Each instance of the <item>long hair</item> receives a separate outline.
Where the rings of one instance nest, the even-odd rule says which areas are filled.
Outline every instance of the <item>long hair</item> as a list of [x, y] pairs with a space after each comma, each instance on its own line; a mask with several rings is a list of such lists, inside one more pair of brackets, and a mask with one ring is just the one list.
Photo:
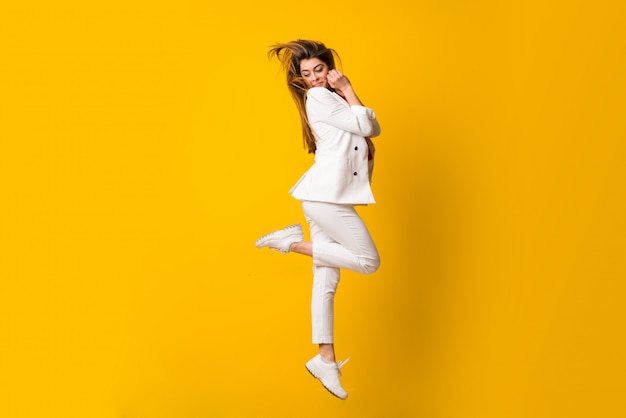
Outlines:
[[299, 114], [302, 126], [303, 142], [309, 153], [315, 153], [316, 149], [315, 138], [306, 114], [306, 94], [308, 87], [304, 79], [300, 73], [300, 61], [316, 58], [320, 60], [326, 64], [330, 70], [335, 68], [335, 57], [340, 60], [338, 54], [333, 50], [326, 47], [323, 43], [310, 40], [297, 40], [286, 43], [282, 43], [273, 45], [268, 53], [269, 58], [276, 57], [281, 64], [286, 73], [287, 86], [296, 104]]

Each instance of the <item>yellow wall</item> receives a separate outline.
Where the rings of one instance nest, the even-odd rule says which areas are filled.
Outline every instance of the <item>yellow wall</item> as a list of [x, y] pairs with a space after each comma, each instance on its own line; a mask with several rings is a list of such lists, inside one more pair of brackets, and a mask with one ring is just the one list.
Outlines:
[[[344, 1], [339, 2], [235, 1], [233, 2], [12, 2], [0, 10], [0, 417], [13, 418], [379, 417], [478, 418], [625, 416], [626, 364], [624, 360], [625, 198], [625, 5], [619, 1], [574, 2]], [[360, 210], [378, 243], [383, 265], [373, 277], [345, 273], [337, 298], [337, 351], [340, 358], [352, 356], [342, 379], [351, 397], [344, 403], [332, 397], [304, 371], [303, 363], [315, 353], [309, 330], [310, 259], [253, 248], [258, 235], [303, 219], [299, 206], [286, 192], [312, 161], [301, 146], [297, 116], [277, 64], [265, 58], [269, 44], [296, 38], [320, 39], [340, 52], [346, 72], [364, 102], [376, 110], [384, 132], [377, 142], [377, 167], [373, 185], [378, 204]]]

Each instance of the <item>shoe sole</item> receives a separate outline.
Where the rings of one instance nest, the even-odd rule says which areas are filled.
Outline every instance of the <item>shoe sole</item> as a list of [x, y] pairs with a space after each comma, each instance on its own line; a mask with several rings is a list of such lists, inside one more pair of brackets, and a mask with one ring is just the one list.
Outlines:
[[325, 389], [334, 396], [338, 398], [339, 399], [343, 400], [347, 399], [347, 395], [346, 398], [343, 398], [336, 394], [323, 383], [308, 367], [308, 366], [305, 365], [306, 370], [316, 379], [320, 382]]

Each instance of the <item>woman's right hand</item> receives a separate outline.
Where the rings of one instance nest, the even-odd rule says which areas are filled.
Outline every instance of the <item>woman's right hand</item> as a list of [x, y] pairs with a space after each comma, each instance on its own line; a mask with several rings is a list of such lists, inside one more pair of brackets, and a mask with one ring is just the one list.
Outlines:
[[344, 96], [344, 91], [351, 88], [351, 84], [348, 78], [340, 71], [336, 69], [333, 69], [328, 72], [327, 76], [327, 80], [330, 86], [336, 91]]
[[330, 86], [340, 95], [345, 98], [347, 102], [351, 105], [362, 105], [360, 100], [355, 93], [349, 80], [342, 72], [336, 69], [328, 71], [327, 80]]

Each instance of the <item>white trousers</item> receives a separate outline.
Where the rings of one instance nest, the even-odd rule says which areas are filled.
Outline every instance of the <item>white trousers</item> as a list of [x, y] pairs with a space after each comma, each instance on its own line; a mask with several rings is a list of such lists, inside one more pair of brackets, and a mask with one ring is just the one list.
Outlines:
[[340, 267], [365, 274], [375, 273], [380, 264], [379, 254], [371, 237], [365, 225], [352, 205], [348, 205], [319, 202], [303, 201], [302, 206], [307, 222], [310, 228], [310, 234], [313, 247], [313, 283], [311, 307], [312, 323], [312, 339], [314, 344], [325, 343], [334, 343], [333, 323], [334, 315], [334, 298], [340, 278]]

